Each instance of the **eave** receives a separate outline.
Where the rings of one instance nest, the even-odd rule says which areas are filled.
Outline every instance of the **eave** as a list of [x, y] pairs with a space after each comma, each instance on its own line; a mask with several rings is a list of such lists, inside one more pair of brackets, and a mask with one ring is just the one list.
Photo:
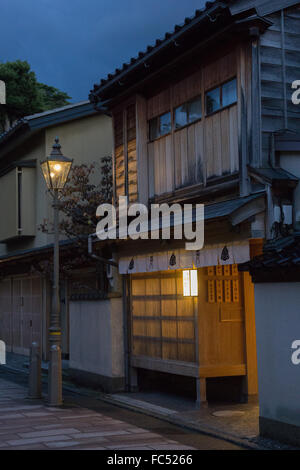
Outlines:
[[291, 173], [279, 167], [274, 168], [270, 167], [266, 168], [255, 168], [248, 165], [248, 171], [249, 175], [261, 182], [261, 183], [276, 186], [286, 187], [294, 189], [298, 184], [299, 178]]
[[[193, 19], [176, 33], [172, 34], [169, 39], [162, 41], [162, 44], [154, 48], [149, 53], [140, 53], [139, 58], [129, 65], [123, 64], [123, 70], [117, 69], [113, 75], [109, 75], [106, 80], [102, 80], [100, 85], [95, 85], [89, 96], [90, 100], [95, 103], [102, 101], [114, 100], [117, 97], [127, 95], [135, 89], [152, 80], [158, 74], [175, 63], [179, 64], [182, 59], [191, 56], [195, 51], [205, 47], [214, 42], [234, 37], [239, 33], [239, 40], [243, 40], [247, 37], [260, 34], [268, 28], [272, 23], [269, 21], [256, 15], [249, 18], [240, 18], [232, 17], [227, 6], [222, 2], [217, 2], [211, 9], [204, 11], [202, 15]], [[213, 15], [215, 15], [216, 20], [212, 22]]]
[[26, 116], [15, 124], [6, 132], [0, 135], [0, 159], [2, 156], [3, 152], [7, 153], [15, 148], [43, 129], [56, 125], [58, 125], [78, 119], [94, 115], [98, 112], [104, 112], [103, 108], [96, 110], [95, 106], [88, 101], [68, 105], [63, 107], [32, 115]]

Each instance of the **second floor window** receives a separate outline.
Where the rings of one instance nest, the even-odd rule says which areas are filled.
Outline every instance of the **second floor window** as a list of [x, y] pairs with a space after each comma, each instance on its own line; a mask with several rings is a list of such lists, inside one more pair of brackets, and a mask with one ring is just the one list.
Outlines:
[[223, 108], [232, 104], [236, 103], [237, 99], [237, 84], [236, 79], [233, 79], [216, 88], [206, 92], [205, 96], [206, 106], [206, 114], [208, 115], [217, 111]]
[[201, 119], [202, 114], [201, 103], [201, 96], [183, 104], [175, 109], [174, 118], [174, 124], [176, 130], [184, 126], [192, 123], [197, 120]]
[[169, 112], [158, 117], [154, 118], [149, 121], [149, 137], [150, 141], [154, 140], [171, 132], [171, 113]]
[[[168, 112], [149, 120], [149, 140], [153, 141], [172, 132], [194, 123], [202, 118], [202, 108], [203, 96], [197, 96], [175, 108], [172, 112]], [[205, 113], [207, 117], [212, 114], [236, 103], [237, 101], [237, 80], [234, 78], [204, 93], [205, 101]]]

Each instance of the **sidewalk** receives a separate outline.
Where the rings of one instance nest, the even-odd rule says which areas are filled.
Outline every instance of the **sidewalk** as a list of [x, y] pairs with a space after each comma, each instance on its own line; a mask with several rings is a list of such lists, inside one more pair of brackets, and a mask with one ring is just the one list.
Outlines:
[[243, 440], [248, 443], [256, 439], [259, 433], [258, 424], [258, 417], [259, 411], [258, 404], [237, 404], [235, 403], [211, 404], [207, 407], [197, 408], [194, 401], [174, 395], [155, 392], [139, 392], [128, 394], [124, 393], [109, 395], [110, 400], [115, 403], [128, 405], [136, 408], [159, 416], [163, 415], [171, 421], [183, 426], [196, 427], [209, 433], [220, 435], [227, 439]]
[[[228, 442], [250, 449], [290, 449], [291, 447], [281, 443], [259, 437], [258, 420], [259, 408], [257, 403], [241, 404], [216, 404], [197, 409], [194, 401], [178, 396], [154, 392], [108, 394], [75, 385], [68, 380], [67, 365], [67, 360], [64, 365], [63, 379], [64, 389], [85, 396], [89, 396], [108, 403], [153, 417], [184, 428], [200, 432], [208, 436], [223, 439]], [[7, 366], [3, 366], [9, 370], [28, 373], [28, 358], [7, 353]], [[43, 381], [47, 381], [47, 365], [43, 363]]]
[[31, 400], [27, 398], [27, 386], [7, 379], [0, 369], [0, 450], [48, 450], [53, 449], [70, 450], [163, 450], [194, 450], [194, 447], [183, 444], [160, 434], [116, 418], [107, 414], [80, 405], [67, 399], [62, 407], [55, 408], [46, 406], [43, 400]]

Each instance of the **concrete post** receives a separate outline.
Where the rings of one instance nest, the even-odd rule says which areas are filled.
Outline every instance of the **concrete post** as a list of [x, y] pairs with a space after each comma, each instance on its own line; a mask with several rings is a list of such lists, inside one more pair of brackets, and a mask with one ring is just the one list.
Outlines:
[[62, 405], [62, 376], [61, 349], [59, 345], [53, 344], [50, 349], [50, 356], [48, 376], [48, 406], [58, 406]]
[[29, 377], [29, 390], [28, 397], [34, 399], [38, 399], [42, 397], [41, 390], [41, 357], [40, 348], [37, 342], [33, 342], [31, 348], [30, 354]]

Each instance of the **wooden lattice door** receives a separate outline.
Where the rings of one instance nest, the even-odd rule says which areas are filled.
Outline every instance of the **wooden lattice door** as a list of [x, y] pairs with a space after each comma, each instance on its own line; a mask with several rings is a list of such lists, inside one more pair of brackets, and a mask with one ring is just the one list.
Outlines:
[[176, 270], [151, 274], [131, 275], [131, 318], [132, 340], [132, 354], [136, 356], [145, 356], [168, 360], [196, 363], [196, 343], [197, 299], [193, 297], [184, 297], [182, 287], [182, 271]]
[[0, 340], [4, 341], [6, 345], [7, 351], [11, 351], [12, 333], [12, 328], [11, 305], [11, 296], [12, 298], [11, 289], [11, 279], [7, 279], [0, 282]]
[[199, 354], [200, 374], [207, 377], [212, 376], [243, 375], [246, 373], [245, 364], [245, 338], [244, 319], [245, 315], [243, 289], [243, 280], [241, 275], [238, 271], [237, 265], [225, 265], [223, 266], [213, 266], [199, 270], [199, 310], [198, 314], [199, 322], [198, 332], [199, 338]]

